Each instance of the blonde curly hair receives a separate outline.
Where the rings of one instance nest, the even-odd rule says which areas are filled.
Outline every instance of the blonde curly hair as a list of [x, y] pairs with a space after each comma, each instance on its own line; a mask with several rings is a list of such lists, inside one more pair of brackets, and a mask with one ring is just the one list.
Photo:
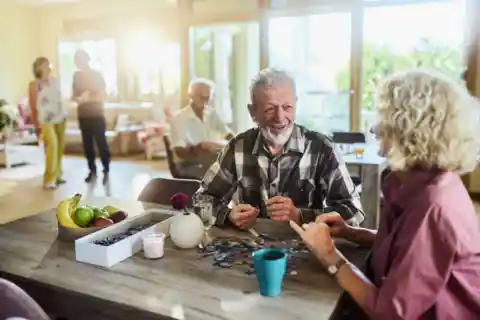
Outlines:
[[376, 129], [378, 135], [381, 140], [386, 139], [391, 147], [388, 151], [387, 157], [391, 170], [406, 171], [418, 168], [434, 168], [461, 173], [472, 171], [475, 167], [480, 149], [479, 137], [480, 127], [480, 104], [471, 96], [464, 87], [442, 74], [431, 70], [415, 69], [396, 74], [383, 81], [377, 91], [379, 122]]

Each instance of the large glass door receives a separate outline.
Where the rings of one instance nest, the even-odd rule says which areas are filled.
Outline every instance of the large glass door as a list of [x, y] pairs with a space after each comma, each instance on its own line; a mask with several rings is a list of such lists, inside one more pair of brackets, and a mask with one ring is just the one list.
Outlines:
[[350, 87], [351, 31], [351, 12], [330, 12], [313, 15], [288, 17], [273, 17], [268, 20], [268, 58], [269, 66], [289, 71], [296, 79], [298, 100], [296, 118], [298, 123], [310, 129], [329, 134], [336, 131], [349, 131], [350, 125], [350, 109], [349, 102], [352, 91]]
[[467, 33], [467, 0], [439, 0], [441, 1], [402, 5], [378, 5], [364, 8], [364, 15], [363, 72], [362, 77], [363, 88], [361, 117], [363, 130], [367, 130], [375, 120], [374, 101], [375, 90], [379, 81], [387, 75], [399, 70], [418, 67], [435, 68], [458, 80], [466, 65], [465, 56]]
[[191, 69], [190, 74], [191, 78], [201, 77], [212, 80], [215, 84], [214, 96], [212, 104], [225, 122], [230, 124], [235, 131], [239, 132], [248, 129], [253, 125], [248, 112], [247, 105], [249, 101], [249, 89], [250, 81], [259, 70], [260, 64], [259, 31], [259, 25], [256, 21], [230, 24], [194, 27], [190, 29], [190, 48], [191, 56], [190, 65]]

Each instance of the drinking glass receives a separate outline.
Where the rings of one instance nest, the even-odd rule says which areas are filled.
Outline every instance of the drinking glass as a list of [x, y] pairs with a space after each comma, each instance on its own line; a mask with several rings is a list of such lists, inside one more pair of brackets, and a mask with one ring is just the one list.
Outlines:
[[216, 219], [213, 214], [213, 206], [214, 198], [209, 195], [200, 194], [193, 197], [193, 205], [194, 213], [200, 217], [207, 232], [214, 224]]
[[193, 204], [194, 213], [199, 216], [203, 223], [205, 232], [204, 231], [204, 236], [202, 242], [201, 247], [205, 246], [211, 243], [211, 239], [209, 235], [209, 230], [214, 224], [216, 219], [213, 213], [213, 204], [214, 200], [213, 196], [200, 194], [201, 195], [195, 195], [192, 200]]

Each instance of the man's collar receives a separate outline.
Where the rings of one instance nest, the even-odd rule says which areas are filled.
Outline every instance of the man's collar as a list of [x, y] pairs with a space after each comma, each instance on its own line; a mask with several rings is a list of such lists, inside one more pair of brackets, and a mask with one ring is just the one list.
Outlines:
[[[294, 123], [294, 127], [292, 133], [289, 139], [285, 145], [283, 149], [283, 155], [291, 151], [304, 154], [305, 150], [305, 137], [301, 128]], [[254, 155], [258, 155], [261, 149], [264, 147], [263, 140], [264, 139], [260, 129], [258, 131], [255, 143], [253, 147], [252, 152]]]
[[[192, 116], [196, 118], [200, 119], [197, 115], [192, 104], [190, 102], [187, 107], [188, 107], [191, 116]], [[203, 119], [210, 111], [210, 109], [208, 105], [206, 105], [203, 110]]]

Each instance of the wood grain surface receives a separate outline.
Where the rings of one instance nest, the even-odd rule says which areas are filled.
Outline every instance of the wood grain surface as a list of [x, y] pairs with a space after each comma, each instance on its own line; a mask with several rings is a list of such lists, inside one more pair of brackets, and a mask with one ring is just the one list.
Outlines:
[[[298, 276], [290, 276], [284, 280], [282, 296], [274, 298], [259, 297], [256, 276], [246, 275], [240, 268], [222, 269], [213, 267], [211, 259], [202, 259], [196, 250], [179, 250], [167, 241], [164, 258], [157, 260], [146, 260], [141, 253], [116, 265], [110, 269], [102, 269], [75, 261], [74, 244], [57, 240], [57, 224], [54, 209], [40, 214], [0, 226], [0, 276], [14, 281], [26, 290], [48, 313], [57, 314], [69, 319], [170, 319], [175, 318], [202, 319], [327, 319], [342, 291], [313, 258], [298, 266]], [[273, 235], [293, 234], [289, 226], [263, 219], [254, 226], [258, 232]], [[365, 251], [350, 244], [337, 244], [351, 262], [358, 264], [364, 259]], [[156, 206], [133, 201], [129, 204], [123, 202], [119, 207], [133, 215], [141, 213], [141, 207], [152, 208]], [[93, 198], [88, 202], [93, 205], [117, 204], [115, 199]], [[239, 235], [240, 231], [212, 228], [212, 235]], [[246, 231], [240, 236], [251, 237]]]

